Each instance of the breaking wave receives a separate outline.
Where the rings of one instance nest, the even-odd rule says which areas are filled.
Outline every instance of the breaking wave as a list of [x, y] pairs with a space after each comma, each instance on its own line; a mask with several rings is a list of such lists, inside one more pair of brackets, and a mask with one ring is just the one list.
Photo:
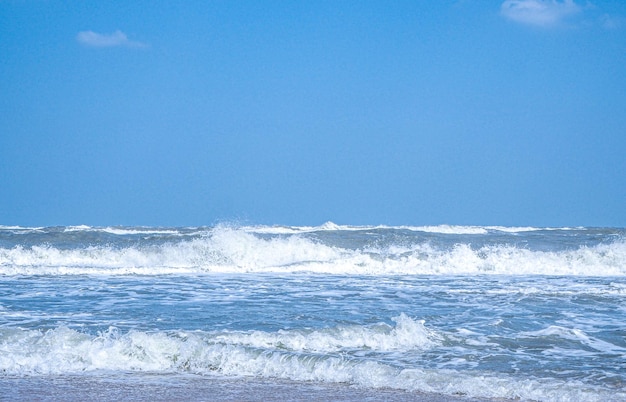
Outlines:
[[422, 322], [402, 314], [394, 319], [395, 327], [383, 323], [367, 326], [350, 326], [313, 330], [283, 330], [276, 332], [250, 331], [246, 332], [162, 331], [151, 332], [133, 331], [122, 333], [114, 327], [93, 336], [67, 327], [59, 327], [47, 330], [0, 329], [0, 370], [6, 375], [44, 375], [75, 374], [100, 371], [167, 373], [185, 373], [201, 375], [244, 376], [333, 383], [344, 383], [373, 388], [389, 388], [475, 397], [545, 400], [580, 400], [593, 401], [615, 395], [580, 384], [513, 379], [508, 376], [469, 371], [402, 368], [381, 359], [368, 359], [363, 353], [419, 353], [442, 344], [442, 336], [426, 328]]
[[[213, 272], [226, 273], [269, 273], [308, 272], [332, 274], [383, 275], [389, 274], [434, 275], [496, 274], [501, 275], [568, 275], [619, 276], [626, 275], [626, 242], [618, 235], [612, 235], [611, 240], [592, 244], [576, 244], [570, 247], [554, 247], [528, 246], [533, 239], [526, 239], [527, 233], [533, 233], [534, 228], [503, 229], [483, 228], [456, 230], [450, 235], [442, 226], [438, 233], [416, 234], [405, 228], [363, 228], [348, 236], [333, 236], [337, 232], [346, 230], [329, 224], [324, 228], [305, 233], [286, 233], [291, 229], [271, 227], [229, 227], [173, 229], [149, 228], [96, 228], [82, 227], [62, 228], [51, 234], [46, 232], [40, 240], [31, 244], [21, 243], [19, 231], [32, 229], [3, 227], [2, 231], [12, 233], [11, 238], [0, 243], [0, 275], [129, 275], [196, 274]], [[72, 247], [65, 247], [64, 236], [72, 236]], [[75, 236], [84, 236], [84, 241], [77, 241]], [[558, 229], [563, 234], [570, 229]]]

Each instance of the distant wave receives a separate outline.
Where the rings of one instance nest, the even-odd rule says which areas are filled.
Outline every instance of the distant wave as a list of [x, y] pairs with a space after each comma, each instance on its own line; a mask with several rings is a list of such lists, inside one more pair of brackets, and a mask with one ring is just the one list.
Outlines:
[[[511, 233], [547, 230], [584, 230], [584, 227], [529, 227], [483, 226], [446, 225], [415, 226], [405, 225], [396, 226], [380, 225], [341, 225], [330, 222], [317, 226], [289, 226], [279, 225], [231, 226], [241, 230], [254, 233], [277, 234], [292, 234], [331, 231], [356, 231], [390, 229], [401, 230], [406, 230], [429, 233], [454, 234], [484, 234], [496, 231]], [[68, 232], [104, 232], [121, 235], [136, 234], [186, 234], [210, 231], [213, 227], [191, 227], [169, 228], [110, 226], [102, 227], [83, 225], [56, 227], [59, 231]], [[21, 232], [54, 230], [55, 227], [37, 227], [9, 226], [0, 225], [0, 231], [16, 231]], [[232, 227], [227, 224], [221, 224], [216, 227]]]
[[332, 222], [328, 222], [319, 226], [304, 226], [300, 227], [288, 226], [253, 226], [243, 227], [244, 230], [257, 233], [280, 234], [288, 234], [305, 233], [321, 231], [357, 231], [381, 229], [389, 229], [406, 230], [430, 233], [453, 234], [484, 234], [495, 231], [510, 233], [549, 230], [580, 230], [585, 228], [572, 228], [566, 227], [562, 228], [520, 227], [488, 226], [439, 225], [423, 226], [389, 226], [385, 225], [365, 226], [339, 225]]
[[180, 234], [179, 230], [171, 229], [160, 229], [138, 228], [134, 228], [130, 229], [126, 228], [108, 227], [104, 227], [106, 228], [97, 229], [107, 233], [119, 235], [146, 234]]
[[[520, 245], [503, 242], [502, 236], [493, 235], [497, 241], [488, 241], [479, 246], [471, 235], [495, 228], [437, 227], [446, 244], [433, 243], [432, 238], [396, 233], [404, 227], [355, 229], [346, 236], [339, 234], [346, 228], [339, 226], [305, 233], [305, 228], [281, 229], [219, 226], [212, 228], [97, 228], [85, 227], [59, 228], [54, 232], [32, 244], [28, 244], [19, 236], [9, 238], [16, 245], [10, 246], [7, 240], [0, 249], [0, 275], [131, 275], [194, 274], [214, 272], [229, 273], [310, 272], [331, 274], [384, 275], [393, 274], [446, 275], [498, 274], [503, 275], [537, 274], [542, 275], [576, 275], [617, 276], [626, 275], [626, 241], [617, 234], [614, 241], [592, 245], [578, 244], [561, 249], [546, 247], [527, 248], [524, 243], [534, 239], [520, 241]], [[66, 236], [84, 231], [85, 237]], [[86, 236], [94, 232], [106, 237]], [[566, 239], [576, 239], [575, 235], [566, 235]], [[503, 236], [513, 236], [503, 229]], [[355, 243], [365, 238], [367, 243]]]

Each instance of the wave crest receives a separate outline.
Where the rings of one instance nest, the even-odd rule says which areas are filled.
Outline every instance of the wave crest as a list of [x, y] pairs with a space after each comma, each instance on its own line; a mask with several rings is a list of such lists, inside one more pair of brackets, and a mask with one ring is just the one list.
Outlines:
[[[482, 241], [482, 245], [475, 246], [470, 243], [474, 235], [460, 235], [436, 234], [434, 238], [425, 238], [421, 235], [407, 234], [398, 229], [345, 232], [317, 232], [305, 234], [280, 234], [221, 226], [208, 230], [196, 230], [190, 234], [173, 230], [111, 230], [105, 227], [106, 241], [91, 241], [82, 245], [40, 242], [29, 246], [21, 243], [9, 248], [0, 248], [0, 275], [128, 275], [197, 274], [210, 272], [231, 273], [274, 273], [307, 272], [352, 275], [465, 275], [470, 274], [626, 276], [626, 241], [617, 237], [611, 242], [552, 250], [539, 248], [533, 249], [515, 245]], [[493, 238], [502, 241], [502, 234]], [[465, 241], [452, 242], [448, 239], [457, 239]], [[70, 236], [65, 232], [60, 236]]]
[[[46, 330], [0, 329], [0, 370], [7, 375], [72, 374], [101, 371], [171, 373], [230, 376], [246, 376], [287, 379], [297, 381], [321, 381], [331, 383], [344, 383], [375, 388], [379, 387], [473, 397], [539, 400], [551, 399], [596, 401], [625, 396], [623, 392], [612, 393], [581, 384], [571, 384], [564, 381], [518, 380], [509, 377], [480, 372], [417, 368], [402, 368], [369, 359], [353, 349], [358, 343], [348, 337], [359, 332], [372, 339], [365, 342], [376, 353], [393, 353], [438, 346], [438, 335], [423, 327], [423, 322], [414, 320], [403, 314], [395, 319], [396, 327], [381, 325], [364, 327], [359, 330], [353, 327], [320, 330], [297, 334], [286, 331], [275, 333], [246, 332], [240, 334], [207, 332], [151, 332], [133, 331], [122, 333], [113, 327], [94, 336], [65, 327]], [[282, 340], [291, 337], [295, 340], [299, 335], [309, 339], [300, 346], [296, 341], [287, 346]], [[426, 342], [409, 340], [415, 335]], [[389, 339], [381, 342], [381, 333]]]

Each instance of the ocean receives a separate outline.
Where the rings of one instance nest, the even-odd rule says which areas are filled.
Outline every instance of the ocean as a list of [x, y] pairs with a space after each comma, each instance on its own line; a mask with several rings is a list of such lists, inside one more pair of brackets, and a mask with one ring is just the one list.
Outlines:
[[626, 401], [626, 229], [617, 228], [555, 228], [472, 226], [348, 226], [329, 223], [316, 227], [218, 225], [211, 227], [32, 227], [0, 226], [0, 400], [273, 400], [584, 401]]

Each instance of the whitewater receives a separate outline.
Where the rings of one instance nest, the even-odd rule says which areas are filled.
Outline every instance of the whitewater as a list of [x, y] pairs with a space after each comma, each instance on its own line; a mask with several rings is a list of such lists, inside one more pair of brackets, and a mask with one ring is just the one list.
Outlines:
[[45, 227], [0, 226], [0, 400], [28, 399], [171, 400], [183, 395], [188, 400], [238, 399], [433, 400], [626, 401], [626, 230], [621, 228], [556, 228], [477, 226], [350, 226], [327, 223], [318, 227], [220, 225], [209, 227], [101, 227], [79, 226]]

